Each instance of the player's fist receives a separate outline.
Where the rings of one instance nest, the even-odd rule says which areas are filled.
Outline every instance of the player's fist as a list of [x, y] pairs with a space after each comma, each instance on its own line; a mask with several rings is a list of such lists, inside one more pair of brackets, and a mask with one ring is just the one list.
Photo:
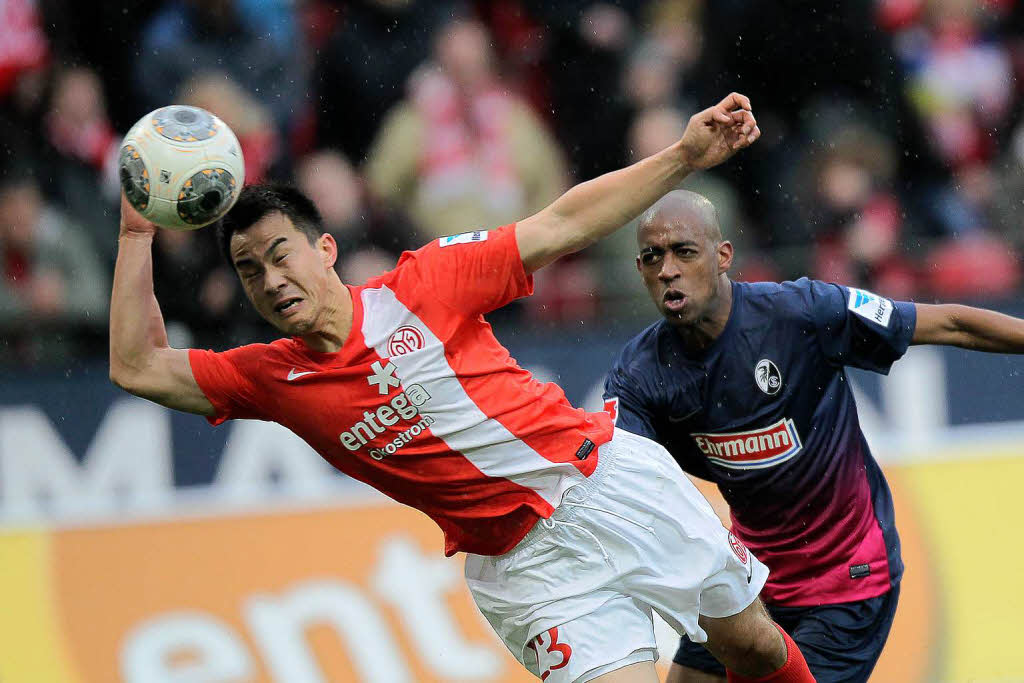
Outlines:
[[752, 112], [749, 97], [736, 93], [732, 93], [719, 103], [692, 116], [689, 121], [680, 142], [686, 163], [693, 169], [704, 169], [712, 167], [725, 161], [738, 151], [752, 144], [759, 138], [760, 132]]
[[157, 229], [157, 226], [143, 217], [128, 201], [123, 191], [121, 192], [120, 214], [120, 233], [122, 236], [127, 234], [138, 235], [154, 235]]

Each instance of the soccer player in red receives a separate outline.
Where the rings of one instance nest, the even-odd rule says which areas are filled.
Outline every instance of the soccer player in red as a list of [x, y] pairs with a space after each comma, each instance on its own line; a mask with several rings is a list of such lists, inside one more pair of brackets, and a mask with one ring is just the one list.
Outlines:
[[222, 245], [256, 311], [287, 336], [270, 344], [253, 344], [223, 352], [170, 349], [152, 286], [151, 244], [155, 229], [124, 202], [111, 305], [110, 378], [126, 390], [171, 408], [204, 415], [214, 424], [237, 417], [277, 421], [297, 433], [336, 468], [429, 515], [444, 532], [446, 553], [466, 552], [466, 579], [478, 607], [518, 660], [544, 681], [656, 682], [652, 613], [655, 609], [680, 633], [705, 644], [736, 680], [813, 681], [797, 647], [767, 616], [757, 597], [768, 570], [734, 541], [662, 446], [613, 427], [609, 415], [575, 410], [556, 385], [539, 383], [514, 363], [481, 316], [532, 290], [531, 272], [593, 242], [630, 220], [695, 170], [721, 163], [759, 138], [748, 98], [734, 94], [693, 117], [677, 144], [634, 165], [577, 186], [540, 213], [510, 226], [444, 237], [402, 257], [395, 269], [360, 286], [343, 285], [334, 270], [338, 244], [322, 230], [316, 208], [300, 192], [281, 186], [249, 186], [218, 229]]

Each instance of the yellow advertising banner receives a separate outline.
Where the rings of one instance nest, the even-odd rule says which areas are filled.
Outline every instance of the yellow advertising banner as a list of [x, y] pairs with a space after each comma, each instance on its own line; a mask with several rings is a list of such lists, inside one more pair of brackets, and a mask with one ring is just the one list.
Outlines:
[[[385, 502], [358, 506], [142, 521], [74, 528], [7, 531], [0, 536], [0, 681], [72, 683], [218, 681], [293, 683], [363, 681], [386, 683], [472, 681], [506, 682], [531, 680], [491, 632], [473, 604], [462, 581], [462, 557], [443, 558], [440, 533], [422, 514]], [[1024, 457], [1011, 457], [889, 468], [907, 567], [896, 624], [873, 681], [1024, 680], [1024, 648], [1018, 647], [1016, 618], [1024, 609], [1024, 597], [1014, 588], [1024, 576], [1024, 556], [1019, 539], [1024, 513], [1014, 501], [1024, 476]], [[712, 488], [701, 485], [707, 496], [720, 500]], [[662, 654], [671, 655], [671, 637]]]

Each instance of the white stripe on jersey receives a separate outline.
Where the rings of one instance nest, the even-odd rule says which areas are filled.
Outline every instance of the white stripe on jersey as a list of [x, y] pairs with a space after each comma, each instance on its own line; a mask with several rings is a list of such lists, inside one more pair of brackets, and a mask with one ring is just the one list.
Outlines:
[[[366, 345], [394, 364], [404, 389], [413, 383], [422, 386], [431, 397], [421, 408], [421, 413], [435, 419], [428, 429], [453, 451], [459, 452], [486, 476], [506, 479], [534, 491], [553, 507], [557, 507], [565, 490], [583, 480], [585, 476], [571, 463], [559, 463], [548, 460], [514, 435], [500, 423], [484, 414], [465, 391], [445, 356], [443, 344], [423, 321], [405, 307], [387, 286], [374, 289], [365, 289], [362, 294], [364, 313], [362, 331]], [[413, 325], [424, 335], [424, 348], [397, 356], [390, 356], [387, 347], [391, 334], [404, 325]]]

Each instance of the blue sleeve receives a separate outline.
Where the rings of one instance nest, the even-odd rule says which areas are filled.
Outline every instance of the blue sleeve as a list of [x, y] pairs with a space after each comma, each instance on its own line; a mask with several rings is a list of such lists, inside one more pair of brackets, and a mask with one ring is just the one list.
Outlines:
[[612, 415], [615, 426], [652, 440], [658, 441], [658, 437], [654, 424], [654, 407], [649, 397], [623, 369], [617, 362], [609, 372], [606, 378], [604, 393], [605, 407]]
[[838, 365], [851, 366], [887, 374], [893, 362], [902, 357], [911, 342], [916, 324], [916, 309], [913, 303], [894, 301], [862, 289], [808, 280], [802, 282], [807, 289], [810, 305], [810, 312], [825, 356], [829, 361]]

